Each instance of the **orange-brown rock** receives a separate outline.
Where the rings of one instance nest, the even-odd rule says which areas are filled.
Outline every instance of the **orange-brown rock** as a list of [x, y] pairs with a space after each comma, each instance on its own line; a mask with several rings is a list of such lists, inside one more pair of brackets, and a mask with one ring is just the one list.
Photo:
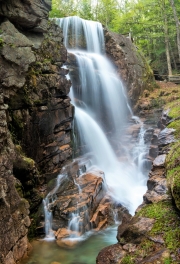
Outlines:
[[[48, 205], [53, 214], [52, 229], [56, 231], [55, 236], [57, 240], [57, 244], [62, 246], [72, 245], [71, 237], [74, 241], [76, 240], [87, 231], [93, 229], [98, 231], [121, 220], [124, 215], [128, 215], [128, 211], [120, 204], [118, 204], [108, 195], [106, 185], [104, 173], [98, 169], [88, 170], [86, 173], [86, 164], [90, 161], [86, 158], [79, 158], [64, 168], [61, 172], [59, 185], [54, 185], [54, 189], [51, 190], [48, 196], [49, 200], [53, 201]], [[42, 230], [41, 226], [38, 230]]]

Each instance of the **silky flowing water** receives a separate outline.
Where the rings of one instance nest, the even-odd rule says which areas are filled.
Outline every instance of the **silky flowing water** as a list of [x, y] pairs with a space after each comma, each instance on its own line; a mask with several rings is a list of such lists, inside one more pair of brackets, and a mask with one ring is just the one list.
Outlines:
[[112, 227], [102, 232], [92, 234], [88, 239], [82, 241], [74, 248], [63, 248], [58, 246], [55, 241], [39, 240], [33, 241], [32, 245], [33, 247], [33, 251], [29, 259], [21, 263], [24, 264], [52, 264], [50, 263], [57, 264], [96, 264], [96, 257], [101, 249], [109, 245], [116, 243], [117, 227]]
[[[68, 77], [72, 82], [70, 97], [75, 107], [75, 120], [78, 137], [79, 138], [78, 147], [85, 146], [81, 154], [89, 152], [93, 153], [92, 156], [92, 164], [96, 166], [105, 173], [105, 179], [111, 196], [118, 202], [124, 205], [133, 214], [138, 205], [142, 202], [142, 196], [146, 189], [146, 182], [147, 176], [142, 173], [142, 166], [147, 150], [141, 136], [144, 132], [143, 125], [138, 117], [134, 117], [126, 95], [126, 90], [116, 72], [115, 68], [106, 56], [105, 49], [104, 32], [101, 24], [97, 22], [84, 20], [77, 17], [66, 17], [68, 18], [56, 19], [56, 23], [63, 29], [64, 43], [74, 63], [66, 66], [70, 69]], [[137, 123], [141, 125], [141, 131], [139, 140], [133, 149], [126, 140], [124, 136], [126, 132], [127, 122], [129, 118], [134, 118]], [[119, 161], [122, 156], [126, 156], [126, 161]], [[122, 154], [116, 155], [119, 149]], [[141, 158], [138, 157], [141, 153]], [[136, 160], [139, 161], [137, 165]]]
[[[126, 91], [112, 64], [106, 57], [105, 52], [104, 37], [102, 25], [98, 22], [88, 21], [75, 17], [68, 17], [61, 19], [56, 19], [56, 23], [63, 29], [64, 39], [64, 43], [73, 62], [73, 65], [69, 64], [65, 65], [69, 70], [67, 77], [71, 79], [72, 85], [70, 95], [71, 101], [75, 108], [75, 121], [74, 142], [76, 142], [76, 149], [81, 149], [81, 155], [91, 153], [91, 164], [104, 172], [109, 195], [116, 201], [124, 206], [133, 214], [138, 206], [142, 201], [142, 197], [146, 190], [147, 173], [146, 158], [148, 151], [148, 147], [144, 141], [145, 130], [144, 125], [138, 117], [134, 117], [126, 95]], [[30, 264], [49, 264], [52, 262], [63, 264], [94, 264], [98, 252], [104, 247], [116, 242], [117, 227], [106, 230], [102, 232], [86, 234], [80, 239], [78, 244], [72, 249], [63, 248], [58, 246], [54, 240], [41, 240], [33, 242], [33, 252], [28, 262], [23, 262]], [[44, 199], [45, 227], [47, 236], [53, 237], [51, 222], [53, 217], [51, 211], [48, 210], [49, 198], [52, 194]], [[69, 229], [78, 229], [78, 221], [79, 217], [78, 212], [72, 213], [72, 217], [69, 222]], [[127, 130], [133, 123], [139, 132], [135, 141]], [[62, 174], [57, 177], [57, 187], [61, 182]]]

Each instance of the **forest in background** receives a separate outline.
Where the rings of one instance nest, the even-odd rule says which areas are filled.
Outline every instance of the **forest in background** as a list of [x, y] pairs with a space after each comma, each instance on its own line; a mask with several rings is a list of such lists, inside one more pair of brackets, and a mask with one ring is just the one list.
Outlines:
[[134, 44], [143, 52], [152, 69], [157, 71], [162, 75], [167, 75], [180, 74], [180, 5], [179, 0], [100, 0], [52, 0], [52, 10], [50, 13], [50, 17], [80, 16], [82, 18], [101, 22], [105, 27], [114, 32], [129, 36], [133, 39]]

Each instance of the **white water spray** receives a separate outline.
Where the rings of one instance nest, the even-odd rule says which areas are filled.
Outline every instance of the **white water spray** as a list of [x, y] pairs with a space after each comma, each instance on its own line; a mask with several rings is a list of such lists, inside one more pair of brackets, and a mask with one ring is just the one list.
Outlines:
[[[116, 74], [113, 66], [105, 56], [104, 51], [104, 43], [103, 30], [100, 23], [84, 20], [77, 17], [67, 17], [69, 18], [56, 19], [56, 23], [60, 25], [63, 29], [64, 39], [64, 43], [76, 60], [77, 68], [71, 68], [69, 73], [72, 83], [71, 99], [75, 106], [75, 119], [77, 123], [78, 132], [80, 139], [80, 144], [86, 146], [86, 151], [92, 152], [94, 157], [92, 163], [104, 171], [106, 180], [110, 195], [116, 200], [126, 206], [132, 214], [133, 214], [138, 205], [142, 202], [142, 197], [146, 189], [146, 178], [142, 172], [142, 159], [144, 158], [146, 150], [143, 140], [143, 127], [141, 126], [141, 130], [139, 141], [133, 150], [129, 150], [121, 138], [125, 130], [128, 115], [132, 116], [132, 112], [127, 99], [125, 90], [120, 79]], [[127, 157], [127, 161], [119, 161], [112, 144], [112, 139], [116, 142], [114, 146], [120, 145], [122, 149], [126, 149]], [[73, 225], [79, 216], [74, 216]]]
[[46, 239], [53, 239], [55, 238], [54, 233], [52, 227], [52, 221], [53, 219], [51, 207], [54, 202], [56, 199], [56, 192], [58, 189], [61, 183], [63, 178], [67, 176], [63, 174], [59, 174], [57, 178], [55, 188], [49, 193], [48, 194], [45, 199], [43, 199], [44, 214], [45, 222], [45, 231]]

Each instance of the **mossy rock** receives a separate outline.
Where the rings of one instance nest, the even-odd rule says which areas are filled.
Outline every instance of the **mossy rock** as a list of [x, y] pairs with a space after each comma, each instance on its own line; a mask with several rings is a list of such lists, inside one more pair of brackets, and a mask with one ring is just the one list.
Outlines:
[[[180, 210], [180, 143], [179, 139], [180, 135], [180, 120], [175, 120], [167, 127], [176, 129], [175, 133], [175, 137], [177, 140], [178, 141], [171, 145], [171, 149], [166, 159], [167, 178], [167, 182], [169, 187], [171, 191], [172, 196], [175, 202], [177, 208]], [[170, 115], [174, 117], [175, 119], [177, 116], [179, 111], [177, 107], [177, 106], [170, 111]]]
[[19, 168], [20, 171], [20, 169], [23, 170], [28, 171], [33, 169], [35, 165], [35, 161], [32, 159], [25, 156], [21, 156], [21, 158], [17, 157], [19, 158], [15, 161], [14, 166], [15, 167]]
[[15, 147], [16, 157], [13, 163], [13, 172], [16, 178], [20, 180], [24, 187], [24, 183], [28, 181], [33, 181], [33, 175], [35, 170], [38, 174], [38, 172], [36, 169], [35, 162], [34, 160], [26, 156], [23, 152], [20, 145], [16, 145]]
[[136, 215], [138, 215], [151, 218], [156, 219], [156, 221], [152, 229], [149, 233], [149, 236], [153, 237], [159, 235], [161, 235], [164, 240], [165, 245], [167, 249], [171, 250], [174, 252], [178, 253], [177, 250], [180, 246], [180, 242], [179, 238], [180, 234], [179, 223], [179, 216], [173, 205], [172, 200], [167, 200], [169, 201], [162, 201], [158, 203], [148, 205], [141, 209], [141, 211]]
[[25, 217], [29, 212], [29, 203], [26, 199], [22, 198], [18, 206], [18, 208], [21, 214], [23, 214]]
[[23, 198], [24, 194], [23, 193], [23, 187], [21, 183], [18, 179], [16, 179], [15, 186], [16, 190], [21, 198]]
[[28, 239], [31, 240], [40, 235], [38, 231], [38, 227], [40, 226], [41, 227], [42, 216], [44, 221], [44, 210], [42, 202], [41, 204], [38, 208], [37, 210], [30, 214], [31, 224], [28, 231]]
[[[168, 128], [172, 128], [175, 129], [175, 133], [174, 133], [176, 141], [176, 142], [171, 145], [171, 148], [167, 156], [166, 160], [167, 180], [168, 185], [171, 191], [172, 196], [175, 202], [177, 208], [180, 210], [180, 119], [179, 121], [180, 113], [180, 109], [179, 100], [174, 100], [166, 105], [166, 109], [169, 109], [168, 116], [173, 120], [168, 126]], [[180, 90], [175, 90], [172, 92], [178, 93], [179, 91]]]
[[168, 125], [168, 128], [172, 128], [175, 129], [175, 133], [174, 134], [176, 138], [176, 139], [180, 139], [180, 132], [179, 134], [180, 130], [180, 120], [176, 120], [172, 122]]
[[[179, 216], [175, 209], [171, 200], [167, 201], [162, 201], [158, 203], [145, 205], [135, 216], [134, 218], [142, 217], [151, 219], [155, 220], [152, 229], [147, 232], [144, 239], [138, 244], [134, 245], [135, 247], [134, 251], [129, 251], [127, 255], [122, 259], [120, 263], [127, 264], [138, 263], [141, 259], [141, 263], [158, 263], [169, 264], [173, 263], [174, 264], [179, 264], [178, 260], [179, 258], [178, 253], [180, 245], [180, 241], [179, 238], [180, 234], [179, 225]], [[172, 260], [170, 255], [173, 251], [175, 258]], [[155, 262], [151, 261], [154, 259]], [[130, 243], [126, 245], [131, 245]]]

